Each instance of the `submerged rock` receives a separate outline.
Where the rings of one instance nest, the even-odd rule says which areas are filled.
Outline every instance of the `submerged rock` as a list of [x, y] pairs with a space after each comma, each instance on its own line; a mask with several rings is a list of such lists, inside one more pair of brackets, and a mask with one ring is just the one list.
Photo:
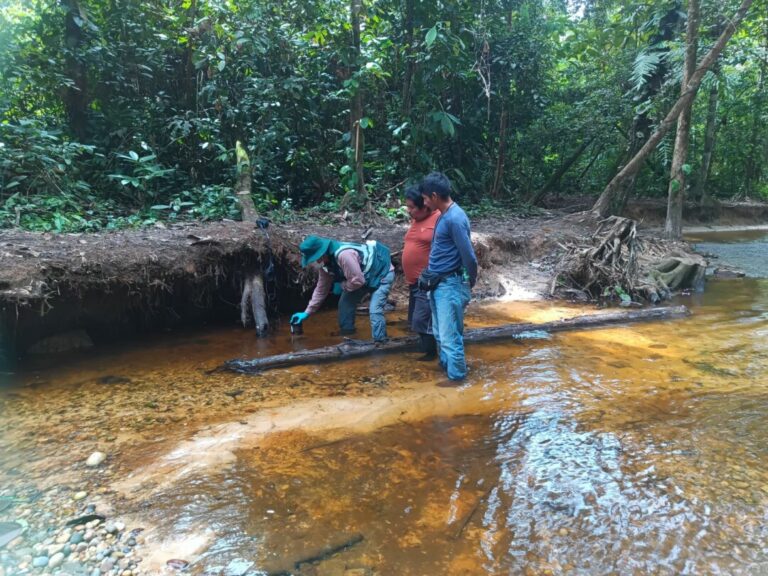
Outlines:
[[87, 515], [78, 517], [68, 521], [66, 523], [67, 526], [76, 526], [81, 525], [88, 524], [94, 521], [102, 522], [106, 519], [103, 515], [95, 514], [89, 514]]
[[25, 530], [24, 526], [16, 522], [0, 522], [0, 548], [2, 548], [22, 534]]
[[92, 340], [85, 330], [80, 329], [58, 334], [44, 338], [31, 346], [27, 351], [30, 354], [53, 354], [67, 352], [92, 348], [94, 345]]
[[14, 503], [15, 502], [13, 498], [9, 497], [0, 497], [0, 512], [2, 512], [10, 508]]
[[742, 278], [746, 276], [746, 273], [743, 271], [735, 268], [729, 267], [716, 267], [713, 272], [712, 275], [717, 278], [730, 279], [738, 278]]
[[181, 559], [171, 559], [166, 562], [167, 566], [175, 570], [185, 570], [189, 566], [189, 562]]
[[101, 384], [107, 385], [122, 384], [126, 384], [131, 383], [131, 379], [127, 377], [114, 375], [107, 375], [99, 378], [98, 381]]
[[90, 467], [95, 467], [101, 464], [106, 458], [106, 454], [102, 452], [96, 451], [91, 454], [86, 461], [86, 465]]
[[224, 572], [225, 576], [244, 576], [249, 570], [254, 562], [240, 558], [231, 560], [226, 567]]
[[48, 568], [55, 568], [59, 566], [63, 563], [65, 556], [62, 552], [59, 552], [49, 558], [48, 563]]

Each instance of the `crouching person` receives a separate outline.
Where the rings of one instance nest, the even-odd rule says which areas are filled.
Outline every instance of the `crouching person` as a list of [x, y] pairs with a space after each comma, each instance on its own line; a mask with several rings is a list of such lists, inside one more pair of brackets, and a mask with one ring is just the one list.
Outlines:
[[338, 323], [342, 336], [355, 333], [355, 318], [356, 308], [366, 294], [371, 293], [370, 306], [369, 310], [372, 336], [375, 341], [383, 341], [387, 339], [386, 324], [384, 310], [395, 276], [388, 247], [375, 241], [369, 241], [364, 244], [351, 243], [310, 235], [299, 246], [302, 256], [302, 266], [306, 267], [313, 262], [319, 262], [322, 266], [319, 272], [317, 283], [309, 303], [304, 311], [293, 314], [291, 324], [300, 324], [318, 310], [330, 292], [340, 296], [338, 311]]

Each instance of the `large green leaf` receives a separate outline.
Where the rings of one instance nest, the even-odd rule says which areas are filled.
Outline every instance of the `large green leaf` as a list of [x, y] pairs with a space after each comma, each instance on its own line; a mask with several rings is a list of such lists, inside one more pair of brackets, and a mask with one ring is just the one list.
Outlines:
[[430, 28], [425, 37], [425, 43], [427, 47], [430, 47], [434, 42], [437, 37], [437, 30], [436, 25], [431, 28]]

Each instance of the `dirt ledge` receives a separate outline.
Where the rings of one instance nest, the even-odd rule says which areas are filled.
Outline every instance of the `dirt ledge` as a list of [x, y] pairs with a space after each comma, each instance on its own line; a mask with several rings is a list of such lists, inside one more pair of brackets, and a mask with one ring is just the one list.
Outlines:
[[[304, 303], [314, 283], [314, 271], [301, 269], [297, 246], [304, 236], [311, 233], [359, 242], [365, 232], [390, 246], [397, 265], [407, 224], [352, 225], [339, 217], [337, 224], [326, 226], [311, 222], [269, 227], [267, 234], [251, 223], [229, 221], [188, 224], [94, 234], [45, 234], [11, 230], [0, 231], [0, 363], [23, 354], [30, 346], [42, 338], [70, 330], [84, 329], [97, 344], [151, 331], [209, 323], [236, 323], [238, 316], [239, 295], [245, 275], [259, 270], [270, 254], [275, 264], [277, 291], [275, 312], [285, 313]], [[473, 221], [473, 239], [480, 266], [480, 279], [474, 291], [475, 298], [547, 299], [555, 266], [567, 242], [591, 236], [595, 220], [552, 211], [534, 218], [487, 218]], [[394, 299], [404, 302], [407, 289], [400, 275], [393, 291]]]

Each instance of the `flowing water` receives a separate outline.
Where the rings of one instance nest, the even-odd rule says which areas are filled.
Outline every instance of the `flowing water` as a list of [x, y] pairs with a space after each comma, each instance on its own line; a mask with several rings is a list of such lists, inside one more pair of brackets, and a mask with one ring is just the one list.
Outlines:
[[[292, 343], [285, 327], [265, 342], [238, 328], [162, 338], [57, 365], [27, 367], [3, 393], [0, 463], [5, 492], [31, 490], [68, 494], [84, 488], [97, 505], [145, 529], [142, 569], [151, 575], [165, 571], [168, 558], [188, 559], [190, 574], [415, 575], [544, 574], [768, 574], [768, 280], [751, 278], [711, 281], [703, 293], [681, 299], [694, 313], [685, 320], [558, 334], [551, 337], [468, 347], [470, 377], [464, 385], [449, 388], [435, 365], [416, 362], [412, 354], [280, 370], [254, 377], [211, 371], [225, 360], [330, 343], [334, 317], [330, 312], [309, 320], [305, 338]], [[496, 303], [471, 308], [467, 323], [476, 326], [515, 321], [546, 321], [584, 311], [542, 303]], [[81, 464], [96, 448], [109, 454], [106, 467], [90, 470]], [[47, 517], [52, 524], [78, 512], [70, 498]], [[393, 334], [401, 332], [402, 321], [394, 317]]]
[[715, 257], [712, 265], [717, 266], [718, 261], [724, 261], [744, 271], [747, 277], [768, 278], [768, 230], [763, 228], [748, 230], [736, 230], [729, 232], [710, 232], [704, 231], [689, 235], [688, 240], [695, 244], [697, 250]]

